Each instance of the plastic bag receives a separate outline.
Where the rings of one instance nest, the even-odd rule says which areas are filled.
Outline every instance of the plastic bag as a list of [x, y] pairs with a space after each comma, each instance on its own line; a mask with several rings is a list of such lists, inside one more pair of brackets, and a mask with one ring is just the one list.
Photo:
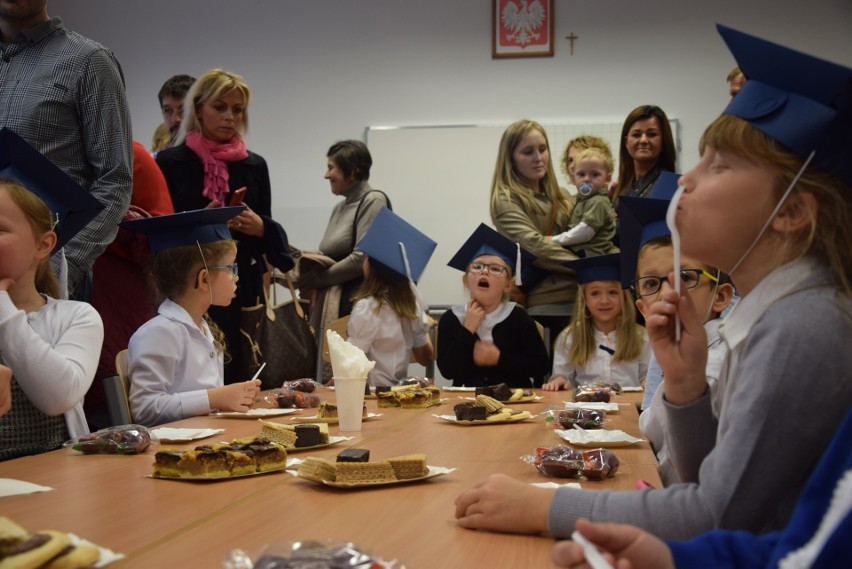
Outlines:
[[223, 562], [223, 569], [405, 569], [404, 565], [395, 560], [385, 561], [367, 552], [358, 545], [351, 543], [333, 543], [317, 541], [304, 541], [300, 542], [274, 543], [263, 548], [252, 556], [242, 550], [232, 550], [228, 559]]
[[287, 389], [268, 391], [262, 398], [262, 400], [278, 408], [301, 408], [318, 407], [321, 401], [320, 397], [312, 393]]
[[318, 384], [309, 378], [298, 379], [284, 382], [281, 388], [285, 390], [290, 390], [308, 393], [313, 393], [315, 390]]
[[145, 451], [150, 444], [152, 437], [147, 427], [135, 424], [129, 424], [102, 429], [96, 432], [73, 439], [64, 443], [63, 447], [68, 447], [86, 454], [137, 454]]
[[567, 446], [555, 446], [553, 447], [539, 447], [535, 449], [535, 455], [521, 457], [525, 462], [534, 464], [543, 475], [550, 477], [573, 478], [583, 477], [589, 480], [600, 480], [613, 476], [620, 466], [620, 462], [616, 455], [607, 449], [600, 448], [581, 452]]
[[571, 429], [575, 424], [584, 429], [600, 429], [608, 420], [605, 412], [600, 410], [583, 409], [575, 408], [570, 409], [548, 408], [544, 413], [546, 423], [554, 428]]
[[573, 401], [578, 402], [609, 402], [612, 394], [621, 394], [621, 386], [617, 384], [613, 384], [595, 383], [596, 384], [583, 385], [576, 389], [573, 395]]

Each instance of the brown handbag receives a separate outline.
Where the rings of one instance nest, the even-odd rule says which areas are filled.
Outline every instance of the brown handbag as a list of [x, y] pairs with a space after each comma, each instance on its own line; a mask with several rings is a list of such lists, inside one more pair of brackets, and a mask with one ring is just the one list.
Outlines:
[[265, 362], [266, 366], [260, 376], [262, 389], [280, 388], [284, 381], [303, 378], [312, 378], [316, 368], [317, 346], [315, 333], [309, 323], [306, 309], [310, 304], [308, 300], [298, 299], [293, 283], [288, 276], [287, 281], [293, 299], [277, 305], [273, 285], [273, 300], [271, 304], [267, 287], [264, 287], [264, 302], [252, 307], [242, 307], [240, 328], [244, 357], [239, 377], [251, 378]]

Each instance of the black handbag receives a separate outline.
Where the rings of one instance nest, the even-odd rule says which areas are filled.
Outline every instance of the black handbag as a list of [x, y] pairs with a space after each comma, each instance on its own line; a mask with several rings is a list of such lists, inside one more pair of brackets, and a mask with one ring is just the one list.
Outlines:
[[253, 376], [262, 364], [267, 364], [260, 376], [262, 390], [280, 388], [284, 381], [303, 378], [312, 378], [316, 368], [317, 346], [315, 333], [309, 323], [306, 309], [310, 304], [308, 300], [298, 299], [292, 282], [287, 276], [287, 282], [294, 299], [280, 304], [270, 303], [268, 288], [264, 287], [264, 302], [253, 307], [242, 307], [240, 327], [244, 369], [240, 370], [240, 377], [247, 379]]

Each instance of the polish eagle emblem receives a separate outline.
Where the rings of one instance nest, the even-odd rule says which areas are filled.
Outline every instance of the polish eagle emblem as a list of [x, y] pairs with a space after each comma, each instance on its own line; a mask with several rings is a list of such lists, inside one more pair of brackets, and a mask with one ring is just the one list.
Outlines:
[[525, 45], [540, 39], [541, 34], [536, 32], [545, 23], [545, 9], [540, 0], [520, 0], [520, 3], [509, 1], [503, 8], [501, 17], [504, 28], [509, 32], [506, 36], [506, 40], [521, 45]]

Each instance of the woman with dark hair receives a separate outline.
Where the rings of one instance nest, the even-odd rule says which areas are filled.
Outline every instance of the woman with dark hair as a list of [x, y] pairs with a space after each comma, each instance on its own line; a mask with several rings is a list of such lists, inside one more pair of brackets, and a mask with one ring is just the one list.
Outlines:
[[321, 324], [349, 314], [352, 309], [352, 298], [363, 282], [363, 253], [355, 250], [383, 206], [391, 209], [390, 199], [381, 191], [373, 189], [368, 182], [372, 163], [370, 152], [364, 143], [356, 140], [345, 140], [334, 143], [327, 152], [327, 168], [324, 178], [330, 182], [332, 194], [344, 197], [333, 209], [324, 235], [319, 245], [321, 253], [331, 259], [326, 267], [316, 272], [300, 271], [298, 283], [302, 297], [310, 298], [314, 310], [330, 301], [330, 295], [319, 295], [339, 284], [339, 308], [324, 315]]
[[176, 212], [241, 203], [248, 208], [227, 222], [237, 246], [237, 262], [240, 280], [236, 299], [229, 306], [212, 306], [209, 315], [224, 333], [226, 341], [225, 384], [248, 380], [240, 374], [249, 366], [242, 360], [250, 355], [243, 353], [240, 329], [241, 308], [254, 306], [263, 301], [267, 262], [282, 271], [291, 270], [293, 263], [285, 230], [271, 216], [271, 186], [267, 164], [263, 157], [247, 149], [243, 137], [248, 127], [248, 113], [251, 91], [241, 76], [221, 69], [214, 69], [201, 76], [191, 88], [185, 101], [183, 121], [174, 146], [158, 152], [156, 160], [165, 177]]
[[644, 105], [636, 108], [627, 116], [622, 129], [619, 154], [619, 172], [615, 198], [621, 195], [644, 197], [648, 194], [662, 171], [674, 172], [676, 168], [676, 147], [668, 118], [661, 108], [651, 105]]

